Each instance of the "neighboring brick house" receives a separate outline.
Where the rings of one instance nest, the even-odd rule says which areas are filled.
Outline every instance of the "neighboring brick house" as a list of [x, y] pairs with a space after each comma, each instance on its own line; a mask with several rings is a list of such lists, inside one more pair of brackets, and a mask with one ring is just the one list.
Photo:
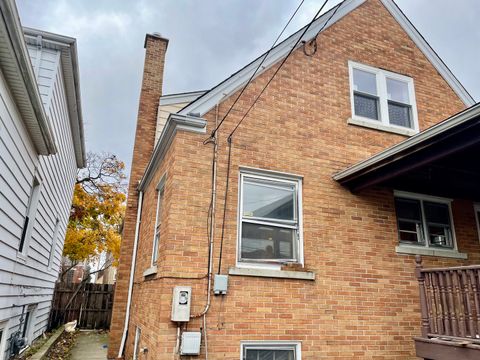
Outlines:
[[[144, 359], [179, 359], [182, 334], [201, 331], [201, 359], [224, 359], [415, 359], [414, 335], [424, 335], [425, 344], [430, 344], [427, 333], [442, 333], [419, 304], [426, 304], [426, 295], [419, 290], [416, 274], [433, 294], [432, 280], [415, 266], [415, 254], [422, 254], [426, 267], [455, 266], [478, 263], [480, 256], [474, 201], [480, 199], [480, 191], [465, 179], [480, 179], [478, 168], [461, 159], [475, 159], [473, 148], [479, 136], [476, 106], [435, 126], [431, 127], [475, 104], [472, 99], [392, 0], [346, 0], [314, 22], [303, 37], [307, 44], [295, 50], [233, 136], [230, 155], [227, 139], [300, 35], [302, 29], [275, 47], [264, 62], [265, 69], [251, 82], [216, 134], [218, 155], [215, 169], [213, 141], [204, 142], [222, 119], [263, 56], [208, 91], [162, 96], [163, 67], [168, 41], [156, 34], [145, 37], [146, 57], [134, 149], [129, 194], [111, 330], [109, 356]], [[191, 287], [191, 317], [188, 323], [171, 322], [172, 292], [175, 286]], [[465, 337], [465, 328], [474, 333], [479, 308], [448, 319], [460, 323], [451, 334]], [[216, 274], [229, 275], [226, 295], [207, 294], [209, 264]], [[209, 263], [209, 239], [213, 239], [213, 262]], [[464, 290], [476, 292], [477, 283], [469, 283]], [[308, 42], [319, 32], [316, 49]], [[451, 176], [437, 176], [442, 165]], [[215, 199], [212, 203], [212, 184], [216, 185]], [[428, 153], [430, 143], [438, 151]], [[457, 160], [447, 157], [460, 154]]]

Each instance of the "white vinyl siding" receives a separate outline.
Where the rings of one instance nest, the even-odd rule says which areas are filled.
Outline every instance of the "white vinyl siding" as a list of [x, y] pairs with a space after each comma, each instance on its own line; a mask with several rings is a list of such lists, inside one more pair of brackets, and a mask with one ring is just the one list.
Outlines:
[[[41, 335], [46, 329], [53, 291], [59, 268], [77, 168], [65, 95], [65, 86], [60, 62], [45, 62], [44, 66], [55, 64], [54, 71], [48, 73], [53, 80], [49, 85], [41, 88], [42, 99], [54, 133], [54, 137], [58, 153], [50, 156], [38, 156], [2, 73], [0, 71], [0, 201], [1, 205], [0, 210], [0, 321], [8, 320], [8, 334], [18, 329], [19, 320], [23, 304], [38, 304], [31, 321], [31, 340]], [[25, 258], [17, 255], [35, 175], [41, 182], [41, 189], [38, 199], [35, 221], [32, 225], [30, 238]], [[37, 77], [42, 80], [47, 76], [45, 68], [44, 75]], [[58, 241], [52, 242], [56, 232]], [[58, 230], [56, 230], [58, 217]]]

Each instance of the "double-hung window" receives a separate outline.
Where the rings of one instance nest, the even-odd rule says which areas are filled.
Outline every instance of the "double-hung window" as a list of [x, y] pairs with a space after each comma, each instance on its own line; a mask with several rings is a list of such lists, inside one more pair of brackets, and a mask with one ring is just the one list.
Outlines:
[[430, 248], [451, 249], [455, 249], [455, 239], [451, 214], [450, 201], [446, 199], [428, 197], [414, 194], [397, 194], [395, 198], [395, 205], [397, 217], [398, 231], [399, 241], [400, 245], [415, 245]]
[[157, 197], [156, 216], [154, 232], [154, 237], [152, 257], [152, 265], [156, 265], [158, 258], [158, 254], [160, 237], [161, 227], [162, 211], [164, 199], [165, 183], [165, 178], [164, 176], [157, 187]]
[[418, 123], [414, 87], [412, 78], [402, 75], [384, 70], [353, 62], [349, 62], [350, 80], [352, 107], [352, 118], [350, 122], [357, 125], [362, 125], [388, 131], [397, 132], [405, 134], [413, 134], [418, 132]]
[[300, 343], [261, 343], [246, 343], [242, 344], [242, 360], [301, 360]]
[[239, 211], [240, 217], [238, 262], [257, 263], [285, 263], [289, 262], [302, 263], [301, 225], [301, 179], [277, 174], [246, 171], [242, 171], [240, 178], [241, 185]]
[[25, 255], [29, 245], [30, 239], [32, 235], [34, 223], [41, 191], [41, 184], [39, 180], [35, 176], [33, 183], [31, 192], [28, 204], [22, 232], [18, 252]]

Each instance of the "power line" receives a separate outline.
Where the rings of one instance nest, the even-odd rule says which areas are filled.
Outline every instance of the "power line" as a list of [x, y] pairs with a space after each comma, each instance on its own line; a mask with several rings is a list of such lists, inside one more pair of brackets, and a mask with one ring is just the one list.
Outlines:
[[[235, 100], [214, 130], [212, 132], [210, 138], [213, 138], [215, 134], [232, 110], [244, 92], [247, 87], [251, 82], [267, 58], [271, 51], [276, 45], [276, 44], [283, 34], [288, 26], [291, 22], [303, 4], [305, 0], [301, 0], [300, 4], [297, 7], [295, 11], [290, 18], [279, 34], [270, 48], [265, 54], [263, 58], [238, 95]], [[208, 139], [204, 142], [206, 143]]]
[[[324, 2], [311, 21], [305, 28], [302, 33], [297, 40], [294, 45], [278, 67], [272, 76], [248, 109], [247, 111], [240, 120], [229, 135], [229, 139], [231, 140], [231, 138], [237, 129], [246, 117], [270, 84], [288, 59], [302, 39], [305, 34], [321, 12], [325, 6], [329, 2], [326, 0]], [[326, 22], [323, 27], [325, 27], [328, 21], [332, 18], [333, 14]]]

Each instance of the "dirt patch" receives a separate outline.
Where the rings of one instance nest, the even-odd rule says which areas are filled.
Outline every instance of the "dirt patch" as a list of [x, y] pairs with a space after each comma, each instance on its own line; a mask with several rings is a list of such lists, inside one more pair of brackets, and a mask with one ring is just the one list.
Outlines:
[[44, 358], [51, 360], [65, 360], [70, 359], [70, 351], [75, 344], [76, 339], [78, 332], [69, 333], [63, 332], [62, 334], [52, 347], [50, 349]]

